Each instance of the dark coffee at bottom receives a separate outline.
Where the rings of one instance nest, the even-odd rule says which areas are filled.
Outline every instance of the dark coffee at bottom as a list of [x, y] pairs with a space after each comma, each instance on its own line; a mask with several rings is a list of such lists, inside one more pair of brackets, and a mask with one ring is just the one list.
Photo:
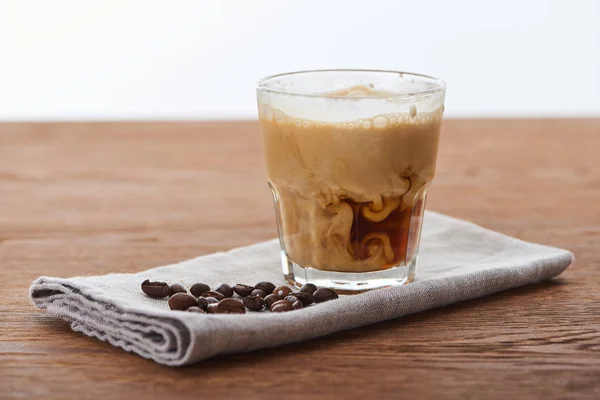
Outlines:
[[415, 245], [413, 243], [418, 243], [420, 232], [420, 221], [412, 221], [421, 218], [424, 203], [423, 199], [417, 200], [413, 206], [403, 206], [400, 198], [400, 204], [383, 219], [379, 221], [374, 221], [365, 217], [364, 209], [369, 207], [369, 203], [360, 203], [350, 202], [354, 215], [354, 221], [352, 225], [350, 238], [352, 246], [352, 251], [356, 260], [366, 260], [372, 257], [378, 252], [382, 252], [386, 262], [378, 269], [384, 269], [403, 264], [408, 264], [414, 256]]

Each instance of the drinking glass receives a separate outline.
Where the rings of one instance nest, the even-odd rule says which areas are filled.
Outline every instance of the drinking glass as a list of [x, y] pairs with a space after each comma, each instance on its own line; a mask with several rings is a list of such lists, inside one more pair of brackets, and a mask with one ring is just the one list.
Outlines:
[[257, 96], [268, 180], [273, 196], [280, 243], [283, 272], [286, 279], [297, 287], [309, 282], [319, 286], [349, 291], [365, 290], [411, 282], [415, 275], [427, 191], [434, 176], [445, 97], [445, 83], [439, 79], [415, 73], [371, 70], [316, 70], [280, 74], [263, 79], [258, 83]]

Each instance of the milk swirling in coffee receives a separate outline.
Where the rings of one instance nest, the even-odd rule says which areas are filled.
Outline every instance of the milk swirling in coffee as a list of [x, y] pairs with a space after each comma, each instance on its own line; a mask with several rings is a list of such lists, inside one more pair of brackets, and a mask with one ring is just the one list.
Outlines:
[[[409, 263], [415, 255], [420, 233], [426, 191], [434, 175], [442, 113], [442, 109], [426, 113], [411, 108], [410, 113], [381, 115], [368, 119], [338, 123], [300, 119], [273, 109], [261, 113], [261, 119], [268, 179], [276, 200], [276, 210], [283, 247], [290, 260], [304, 267], [343, 272], [364, 272], [380, 270]], [[348, 97], [361, 89], [348, 90]]]

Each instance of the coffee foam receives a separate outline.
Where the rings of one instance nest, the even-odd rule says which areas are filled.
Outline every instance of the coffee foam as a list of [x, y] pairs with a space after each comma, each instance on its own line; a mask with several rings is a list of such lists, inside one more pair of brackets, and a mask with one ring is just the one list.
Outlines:
[[259, 94], [259, 115], [261, 120], [274, 122], [278, 124], [291, 124], [301, 127], [327, 126], [346, 129], [381, 129], [408, 124], [414, 125], [435, 123], [441, 121], [443, 110], [443, 93], [431, 95], [398, 96], [399, 93], [377, 90], [364, 85], [358, 85], [347, 88], [321, 93], [316, 97], [275, 93]]
[[282, 124], [293, 125], [300, 128], [328, 127], [351, 130], [355, 129], [370, 130], [377, 130], [404, 125], [427, 125], [440, 122], [442, 118], [443, 108], [441, 107], [434, 112], [418, 113], [416, 107], [412, 106], [409, 113], [394, 113], [379, 115], [369, 118], [364, 118], [343, 122], [332, 122], [302, 118], [297, 118], [286, 114], [282, 111], [265, 105], [260, 112], [260, 119], [264, 121], [273, 122], [277, 124]]
[[398, 95], [400, 93], [389, 92], [391, 91], [378, 90], [374, 89], [373, 83], [368, 85], [358, 85], [333, 91], [329, 91], [320, 93], [321, 96], [328, 97], [361, 98], [378, 98], [393, 97]]

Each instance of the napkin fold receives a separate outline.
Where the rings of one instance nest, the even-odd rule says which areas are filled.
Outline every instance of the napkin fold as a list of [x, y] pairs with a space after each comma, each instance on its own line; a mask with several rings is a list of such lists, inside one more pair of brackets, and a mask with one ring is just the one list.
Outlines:
[[571, 264], [574, 256], [566, 250], [530, 243], [479, 227], [471, 223], [428, 211], [424, 221], [416, 280], [408, 285], [386, 288], [355, 295], [341, 296], [336, 300], [285, 313], [256, 312], [239, 315], [199, 314], [168, 310], [167, 299], [151, 299], [140, 290], [140, 283], [146, 279], [189, 285], [199, 281], [214, 286], [221, 282], [254, 284], [265, 280], [285, 285], [281, 272], [279, 242], [275, 240], [204, 256], [138, 273], [66, 278], [40, 277], [31, 286], [30, 293], [33, 303], [50, 314], [65, 319], [74, 330], [168, 366], [181, 366], [222, 354], [250, 351], [314, 338], [335, 332], [371, 324], [537, 282], [557, 276]]

